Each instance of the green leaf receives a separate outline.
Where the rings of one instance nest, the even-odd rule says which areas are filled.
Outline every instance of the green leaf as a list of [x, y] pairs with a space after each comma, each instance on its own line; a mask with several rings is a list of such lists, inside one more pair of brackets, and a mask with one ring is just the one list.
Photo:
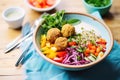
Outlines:
[[80, 61], [81, 59], [81, 57], [79, 56], [77, 56], [77, 60]]
[[69, 24], [81, 23], [80, 22], [80, 20], [78, 19], [70, 19], [66, 22]]
[[82, 48], [80, 48], [76, 50], [79, 52], [83, 52]]
[[108, 5], [110, 2], [110, 0], [85, 0], [86, 2], [92, 6], [98, 7], [102, 7]]
[[[63, 19], [65, 12], [65, 10], [60, 11], [57, 12], [53, 15], [47, 14], [42, 17], [45, 19], [45, 20], [43, 24], [40, 26], [45, 29], [43, 29], [44, 31], [43, 32], [45, 31], [46, 34], [46, 30], [47, 31], [51, 28], [55, 28], [55, 27], [61, 30], [62, 26], [68, 23], [69, 24], [74, 24], [80, 22], [80, 20], [78, 19], [74, 19], [64, 20], [64, 17]], [[43, 33], [43, 34], [44, 34], [45, 33]]]

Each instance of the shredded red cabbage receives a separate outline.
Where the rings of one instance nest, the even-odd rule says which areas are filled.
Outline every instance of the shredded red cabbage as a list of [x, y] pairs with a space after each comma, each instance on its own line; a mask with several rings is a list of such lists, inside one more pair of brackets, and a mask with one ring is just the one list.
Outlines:
[[90, 62], [85, 60], [84, 57], [83, 53], [78, 52], [76, 49], [77, 48], [73, 48], [69, 47], [70, 48], [66, 48], [66, 51], [67, 53], [62, 63], [64, 64], [75, 65], [80, 65], [90, 63]]

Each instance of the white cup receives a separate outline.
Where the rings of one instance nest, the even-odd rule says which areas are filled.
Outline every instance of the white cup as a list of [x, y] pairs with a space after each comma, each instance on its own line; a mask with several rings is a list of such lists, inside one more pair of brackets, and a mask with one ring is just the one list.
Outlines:
[[3, 11], [2, 16], [5, 21], [10, 25], [8, 26], [14, 29], [20, 28], [22, 25], [23, 20], [25, 15], [25, 13], [24, 9], [23, 9], [19, 7], [11, 7]]

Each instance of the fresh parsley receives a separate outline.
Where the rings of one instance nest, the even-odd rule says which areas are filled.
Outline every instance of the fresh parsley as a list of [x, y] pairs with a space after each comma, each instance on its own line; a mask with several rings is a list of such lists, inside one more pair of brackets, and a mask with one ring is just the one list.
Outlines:
[[107, 6], [110, 2], [110, 0], [85, 0], [87, 3], [93, 6], [98, 7], [102, 7]]

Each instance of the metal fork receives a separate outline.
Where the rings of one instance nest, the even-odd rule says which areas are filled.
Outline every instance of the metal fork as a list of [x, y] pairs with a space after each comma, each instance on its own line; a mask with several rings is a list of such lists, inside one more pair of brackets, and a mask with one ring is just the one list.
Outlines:
[[17, 37], [5, 47], [5, 51], [5, 52], [9, 52], [11, 50], [7, 51], [6, 50], [7, 50], [17, 42], [20, 41], [18, 40], [25, 36], [30, 32], [30, 23], [28, 21], [22, 28], [21, 35], [20, 35]]
[[45, 13], [41, 15], [40, 18], [37, 19], [34, 23], [32, 27], [32, 29], [30, 33], [25, 36], [13, 45], [5, 50], [4, 52], [6, 53], [12, 50], [13, 49], [22, 42], [33, 34], [34, 30], [34, 28], [39, 27], [37, 26], [41, 25], [44, 20], [44, 19], [41, 17], [47, 13]]
[[[32, 43], [32, 41], [30, 41], [25, 47], [22, 53], [22, 54], [18, 60], [15, 65], [17, 67], [21, 65], [22, 66], [23, 65], [25, 61], [23, 61], [24, 59], [24, 57], [29, 50], [30, 47]], [[45, 13], [40, 17], [40, 18], [36, 20], [34, 25], [33, 26], [32, 30], [27, 36], [27, 37], [25, 36], [26, 37], [22, 39], [26, 39], [28, 37], [33, 34], [34, 28], [39, 26], [43, 23], [44, 19], [42, 17]]]

